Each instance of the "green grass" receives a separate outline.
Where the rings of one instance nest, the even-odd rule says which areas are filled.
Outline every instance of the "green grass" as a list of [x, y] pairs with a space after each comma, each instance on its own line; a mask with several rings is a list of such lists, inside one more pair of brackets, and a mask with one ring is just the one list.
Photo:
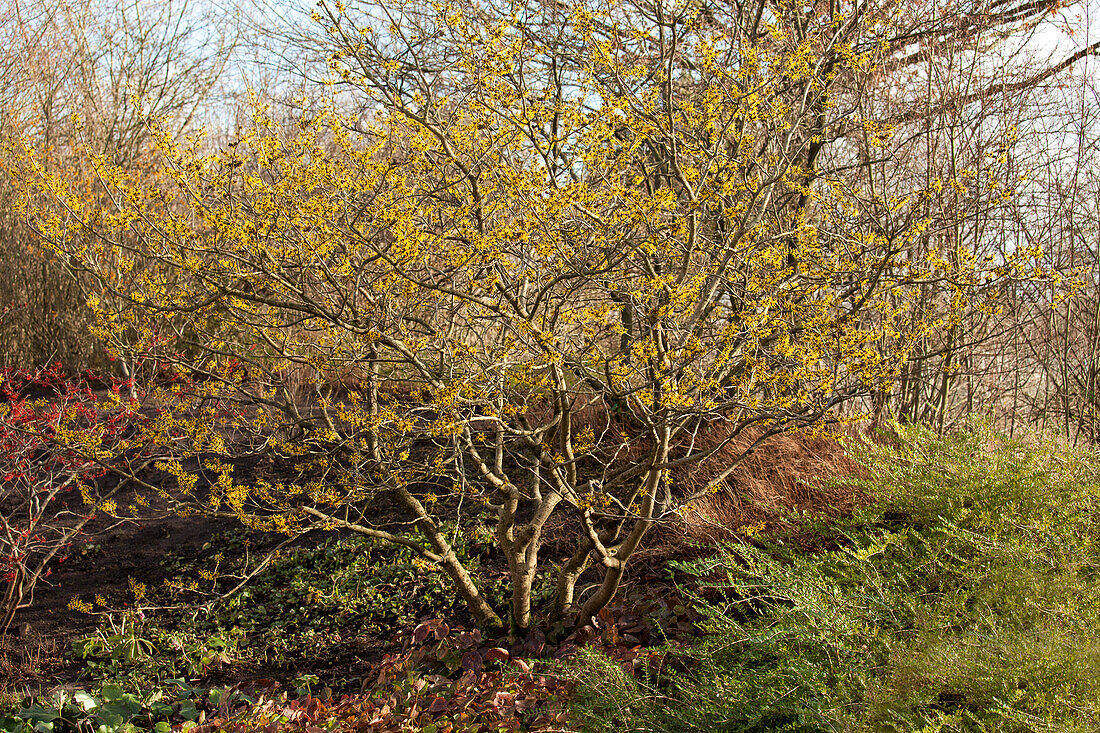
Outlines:
[[1010, 440], [978, 425], [968, 432], [943, 438], [918, 429], [900, 428], [900, 448], [852, 448], [868, 470], [859, 482], [875, 499], [873, 506], [839, 527], [822, 528], [821, 544], [832, 549], [808, 554], [783, 541], [728, 546], [722, 556], [681, 566], [703, 586], [707, 635], [688, 653], [671, 657], [662, 671], [638, 679], [595, 652], [583, 653], [569, 669], [579, 684], [576, 708], [591, 730], [846, 733], [881, 731], [931, 732], [1100, 731], [1100, 460], [1094, 452], [1075, 451], [1041, 439]]

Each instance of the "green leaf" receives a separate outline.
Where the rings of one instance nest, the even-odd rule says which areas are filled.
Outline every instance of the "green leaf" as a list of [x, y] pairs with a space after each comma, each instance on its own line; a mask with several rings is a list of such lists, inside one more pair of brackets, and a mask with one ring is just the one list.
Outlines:
[[112, 705], [103, 705], [100, 709], [96, 717], [100, 722], [102, 726], [106, 726], [108, 730], [113, 731], [120, 727], [126, 721], [121, 712]]
[[196, 721], [199, 715], [199, 712], [193, 700], [186, 700], [181, 703], [179, 714], [186, 721]]
[[23, 719], [37, 723], [40, 722], [52, 722], [60, 717], [59, 710], [43, 708], [35, 705], [19, 710], [18, 716]]
[[28, 722], [24, 720], [9, 714], [0, 716], [0, 733], [29, 733], [32, 729]]
[[178, 690], [177, 696], [183, 698], [189, 698], [196, 692], [200, 691], [199, 688], [192, 687], [186, 680], [179, 678], [174, 678], [166, 681], [164, 686], [175, 686]]
[[124, 695], [124, 690], [119, 685], [111, 683], [103, 686], [100, 691], [101, 696], [105, 702], [117, 700]]
[[141, 710], [139, 705], [135, 711], [130, 702], [123, 700], [118, 700], [102, 705], [97, 716], [104, 722], [114, 722], [117, 726], [129, 720], [134, 715]]

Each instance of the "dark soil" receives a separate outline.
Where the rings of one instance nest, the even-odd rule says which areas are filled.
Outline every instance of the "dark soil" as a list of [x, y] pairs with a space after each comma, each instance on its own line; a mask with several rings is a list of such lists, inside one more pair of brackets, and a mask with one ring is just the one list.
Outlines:
[[236, 521], [169, 515], [161, 518], [120, 522], [101, 518], [90, 524], [83, 545], [72, 548], [69, 555], [55, 562], [50, 575], [39, 582], [31, 606], [18, 612], [8, 636], [0, 637], [0, 691], [50, 686], [75, 681], [81, 665], [68, 655], [73, 641], [92, 632], [101, 620], [100, 616], [68, 608], [72, 598], [89, 599], [97, 595], [116, 599], [129, 595], [129, 579], [154, 587], [164, 580], [165, 572], [158, 562], [170, 553], [196, 553], [216, 533], [237, 525]]

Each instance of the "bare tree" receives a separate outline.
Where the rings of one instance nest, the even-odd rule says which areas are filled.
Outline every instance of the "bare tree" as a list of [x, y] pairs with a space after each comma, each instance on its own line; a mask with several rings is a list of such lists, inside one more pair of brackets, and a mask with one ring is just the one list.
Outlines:
[[[160, 119], [176, 136], [192, 129], [200, 110], [211, 123], [219, 85], [237, 38], [234, 20], [229, 14], [212, 21], [207, 10], [187, 1], [153, 2], [130, 0], [122, 4], [88, 0], [71, 0], [55, 5], [6, 0], [0, 10], [0, 44], [5, 50], [0, 62], [0, 123], [3, 129], [34, 138], [53, 167], [78, 166], [88, 153], [103, 155], [132, 167], [140, 167], [150, 148], [148, 118]], [[105, 367], [104, 355], [89, 331], [93, 318], [84, 303], [86, 284], [76, 283], [53, 254], [40, 251], [35, 236], [12, 214], [13, 188], [6, 180], [0, 189], [3, 205], [0, 265], [7, 275], [0, 282], [0, 304], [13, 307], [0, 330], [0, 356], [5, 364], [30, 369], [56, 359], [72, 371]]]

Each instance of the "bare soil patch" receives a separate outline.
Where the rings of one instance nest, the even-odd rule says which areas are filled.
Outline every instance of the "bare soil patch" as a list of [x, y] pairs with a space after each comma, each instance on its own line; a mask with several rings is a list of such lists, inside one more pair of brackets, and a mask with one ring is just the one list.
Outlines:
[[69, 608], [72, 598], [90, 599], [97, 595], [116, 599], [128, 594], [130, 579], [153, 587], [161, 583], [166, 574], [159, 562], [169, 554], [198, 552], [213, 535], [236, 525], [233, 520], [168, 515], [161, 518], [120, 522], [109, 518], [98, 518], [90, 524], [83, 542], [53, 564], [50, 575], [38, 583], [31, 607], [19, 610], [9, 634], [0, 638], [0, 691], [73, 682], [79, 670], [79, 664], [68, 656], [73, 641], [94, 631], [101, 617]]

